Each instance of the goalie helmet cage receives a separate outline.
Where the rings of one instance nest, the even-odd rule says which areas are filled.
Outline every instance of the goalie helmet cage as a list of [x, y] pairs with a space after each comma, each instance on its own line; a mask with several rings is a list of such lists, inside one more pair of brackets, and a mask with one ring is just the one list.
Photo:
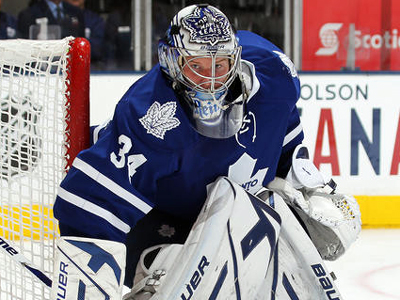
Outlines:
[[[0, 230], [1, 246], [5, 247], [7, 241], [15, 245], [24, 256], [51, 278], [53, 270], [53, 256], [56, 238], [59, 236], [57, 223], [53, 216], [52, 209], [59, 184], [72, 164], [72, 160], [80, 150], [89, 146], [89, 88], [90, 66], [90, 44], [86, 39], [69, 37], [61, 40], [49, 40], [45, 41], [16, 39], [0, 41], [0, 100], [1, 104], [0, 137]], [[45, 287], [22, 267], [0, 252], [0, 299], [42, 300], [50, 298], [50, 290]]]

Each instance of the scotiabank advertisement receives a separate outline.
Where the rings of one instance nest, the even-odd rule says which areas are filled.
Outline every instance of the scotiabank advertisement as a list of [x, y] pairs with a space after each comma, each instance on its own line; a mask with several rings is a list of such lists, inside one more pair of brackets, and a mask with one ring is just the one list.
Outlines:
[[327, 0], [323, 1], [315, 0], [303, 0], [302, 60], [301, 69], [305, 71], [334, 71], [343, 70], [349, 66], [349, 62], [355, 61], [355, 69], [363, 71], [376, 71], [385, 70], [400, 71], [400, 0], [355, 0], [347, 1]]

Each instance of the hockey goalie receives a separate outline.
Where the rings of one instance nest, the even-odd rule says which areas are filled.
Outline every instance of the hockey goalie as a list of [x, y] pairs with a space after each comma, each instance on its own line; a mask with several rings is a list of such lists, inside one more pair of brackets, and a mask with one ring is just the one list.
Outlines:
[[119, 102], [110, 121], [92, 130], [93, 143], [91, 147], [80, 152], [60, 185], [54, 207], [62, 238], [59, 243], [53, 299], [121, 299], [124, 285], [132, 290], [124, 299], [194, 300], [199, 299], [342, 299], [323, 260], [334, 260], [344, 253], [356, 238], [361, 228], [359, 208], [354, 198], [336, 193], [335, 184], [320, 173], [309, 158], [307, 150], [302, 143], [304, 136], [296, 103], [300, 96], [300, 83], [294, 64], [280, 49], [264, 38], [248, 31], [235, 31], [225, 14], [215, 7], [205, 4], [186, 6], [174, 16], [163, 39], [159, 40], [159, 63], [132, 85]]
[[[301, 146], [296, 151], [292, 167], [286, 179], [276, 178], [257, 195], [253, 195], [226, 177], [221, 177], [208, 187], [208, 197], [184, 244], [163, 244], [150, 247], [143, 252], [136, 269], [134, 285], [130, 293], [124, 296], [123, 300], [200, 299], [260, 299], [264, 300], [301, 299], [343, 299], [330, 272], [322, 260], [334, 260], [341, 256], [356, 239], [361, 229], [359, 208], [354, 198], [334, 192], [332, 181], [327, 181], [305, 155], [307, 150]], [[58, 245], [59, 255], [56, 264], [59, 268], [58, 278], [70, 278], [69, 291], [73, 296], [80, 295], [86, 299], [120, 299], [122, 292], [124, 258], [125, 252], [123, 247], [117, 243], [88, 239], [63, 237]], [[66, 289], [60, 289], [60, 284], [67, 281], [60, 279], [57, 287], [53, 286], [53, 299], [60, 295], [60, 291], [66, 293]], [[106, 268], [97, 273], [106, 264]]]

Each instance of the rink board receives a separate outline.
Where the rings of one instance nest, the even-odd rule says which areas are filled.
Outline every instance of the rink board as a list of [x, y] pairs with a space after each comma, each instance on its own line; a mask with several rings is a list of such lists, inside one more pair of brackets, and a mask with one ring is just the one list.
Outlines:
[[400, 227], [400, 177], [400, 102], [398, 96], [400, 92], [400, 73], [355, 73], [351, 74], [337, 73], [302, 73], [300, 77], [301, 83], [301, 96], [298, 103], [305, 134], [305, 143], [309, 148], [311, 156], [317, 167], [325, 173], [331, 175], [338, 184], [338, 191], [345, 193], [355, 195], [361, 207], [363, 227]]
[[[0, 224], [4, 229], [0, 229], [0, 236], [4, 237], [8, 239], [18, 240], [22, 238], [21, 236], [9, 233], [22, 232], [24, 237], [32, 237], [36, 240], [40, 238], [41, 235], [47, 238], [53, 238], [55, 222], [52, 221], [53, 215], [52, 209], [47, 207], [41, 207], [36, 205], [29, 210], [26, 206], [21, 208], [17, 207], [13, 208], [12, 212], [16, 221], [12, 223], [5, 220], [0, 219]], [[398, 212], [400, 211], [400, 196], [367, 196], [355, 196], [360, 206], [362, 217], [363, 228], [387, 228], [400, 227], [400, 216]], [[32, 218], [23, 217], [26, 216], [26, 211], [34, 212], [35, 216]], [[6, 208], [1, 208], [3, 213], [9, 210]], [[45, 228], [43, 229], [40, 224], [44, 224]], [[50, 232], [46, 232], [48, 228], [50, 228]], [[22, 226], [22, 231], [18, 230]]]
[[400, 228], [400, 196], [355, 196], [360, 206], [363, 228]]

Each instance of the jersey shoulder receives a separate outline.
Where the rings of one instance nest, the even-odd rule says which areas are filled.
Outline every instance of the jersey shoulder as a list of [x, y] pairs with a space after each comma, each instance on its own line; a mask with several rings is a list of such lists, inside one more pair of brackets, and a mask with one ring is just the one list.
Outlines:
[[255, 67], [256, 75], [262, 85], [269, 89], [269, 95], [281, 98], [283, 97], [297, 101], [300, 95], [300, 84], [297, 72], [295, 66], [288, 56], [287, 57], [281, 49], [268, 40], [254, 33], [247, 31], [238, 31], [237, 35], [239, 43], [242, 47], [242, 59], [251, 62]]
[[274, 44], [265, 38], [264, 38], [259, 35], [252, 32], [243, 30], [239, 30], [237, 33], [237, 36], [239, 44], [243, 47], [244, 51], [248, 51], [252, 50], [254, 51], [258, 50], [262, 50], [264, 55], [267, 53], [271, 53], [273, 51], [283, 51]]
[[160, 69], [158, 64], [152, 70], [142, 77], [131, 86], [119, 102], [116, 108], [113, 120], [117, 127], [140, 140], [149, 147], [166, 151], [170, 151], [182, 148], [186, 146], [195, 139], [195, 135], [189, 123], [169, 82]]

